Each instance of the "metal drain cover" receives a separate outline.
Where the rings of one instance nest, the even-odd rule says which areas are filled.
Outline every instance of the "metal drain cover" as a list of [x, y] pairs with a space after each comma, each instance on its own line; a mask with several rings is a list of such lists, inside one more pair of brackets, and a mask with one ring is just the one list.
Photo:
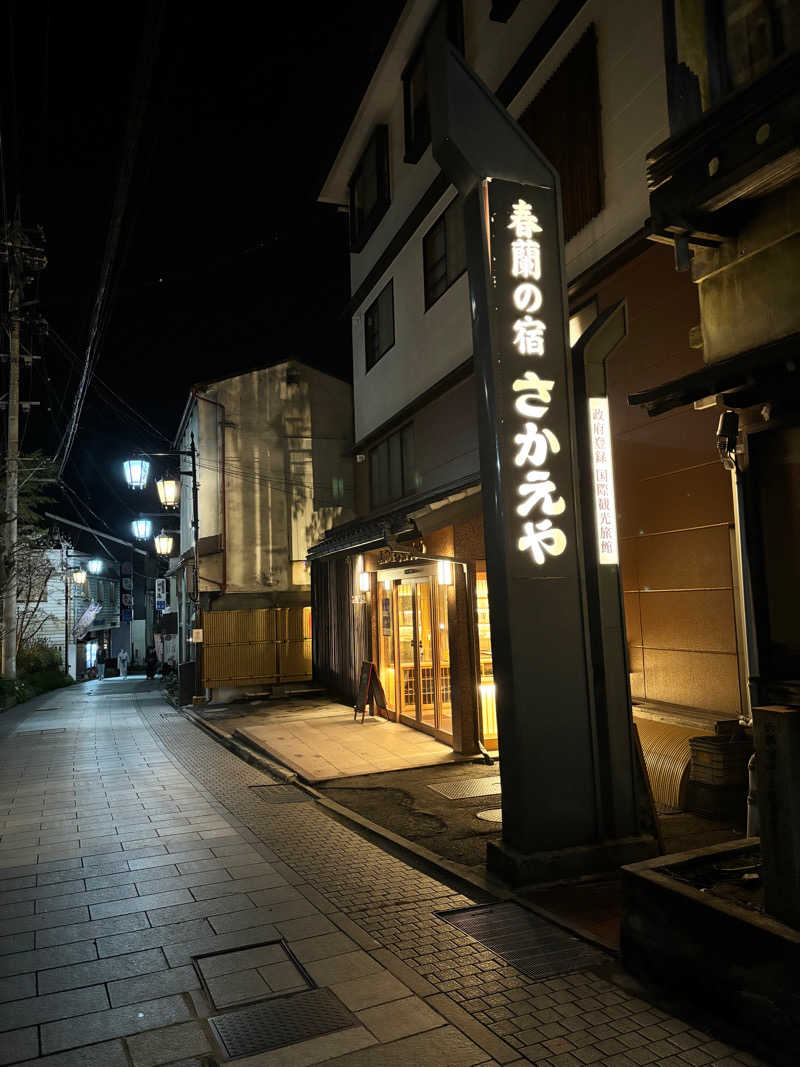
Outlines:
[[496, 808], [494, 809], [487, 809], [476, 813], [476, 817], [484, 821], [495, 823], [502, 823], [502, 808]]
[[313, 802], [314, 798], [297, 787], [290, 784], [282, 784], [267, 786], [257, 786], [251, 787], [262, 799], [270, 803], [278, 804], [291, 803], [308, 803]]
[[233, 1059], [287, 1046], [319, 1036], [359, 1025], [359, 1020], [326, 988], [320, 988], [213, 1017], [208, 1019], [228, 1058]]
[[433, 784], [427, 787], [448, 799], [459, 799], [495, 795], [501, 795], [500, 775], [477, 778], [457, 778]]
[[516, 904], [508, 902], [438, 913], [440, 918], [473, 937], [487, 948], [493, 951], [522, 973], [535, 980], [605, 964], [608, 960], [602, 952]]

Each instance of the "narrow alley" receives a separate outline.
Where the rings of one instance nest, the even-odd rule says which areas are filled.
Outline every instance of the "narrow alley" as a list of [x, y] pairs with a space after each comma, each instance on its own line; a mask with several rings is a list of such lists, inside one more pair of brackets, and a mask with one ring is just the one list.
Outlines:
[[538, 958], [539, 977], [528, 977], [441, 914], [492, 903], [489, 897], [416, 868], [335, 820], [298, 788], [279, 783], [230, 754], [165, 703], [156, 684], [140, 679], [109, 679], [50, 693], [2, 716], [2, 838], [0, 842], [0, 1063], [70, 1067], [208, 1067], [224, 1062], [243, 1067], [312, 1064], [586, 1064], [751, 1065], [760, 1062], [635, 996], [612, 957], [563, 933], [529, 912], [522, 913], [534, 933], [561, 948]]

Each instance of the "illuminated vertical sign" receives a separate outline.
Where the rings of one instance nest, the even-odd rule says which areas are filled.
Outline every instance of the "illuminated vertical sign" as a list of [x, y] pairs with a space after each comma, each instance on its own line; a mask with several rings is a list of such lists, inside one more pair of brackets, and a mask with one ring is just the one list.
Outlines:
[[558, 577], [569, 573], [574, 559], [574, 512], [570, 503], [572, 486], [564, 325], [557, 224], [553, 214], [553, 199], [551, 191], [492, 179], [486, 185], [492, 296], [492, 333], [495, 352], [495, 383], [508, 564], [514, 577]]
[[619, 564], [613, 469], [612, 463], [609, 406], [607, 397], [588, 397], [590, 434], [598, 553], [599, 564]]

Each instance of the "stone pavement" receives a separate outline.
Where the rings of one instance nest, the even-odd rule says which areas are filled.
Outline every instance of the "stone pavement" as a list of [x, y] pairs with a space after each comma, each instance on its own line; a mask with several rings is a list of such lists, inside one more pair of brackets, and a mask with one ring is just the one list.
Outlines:
[[[369, 1065], [580, 1064], [754, 1065], [760, 1062], [631, 995], [613, 981], [611, 968], [596, 968], [535, 982], [435, 915], [435, 911], [484, 902], [480, 895], [418, 869], [335, 820], [314, 801], [286, 803], [286, 788], [228, 752], [163, 702], [156, 688], [143, 680], [108, 680], [50, 694], [0, 716], [0, 1064], [59, 1067], [202, 1067], [227, 1061], [239, 1067], [316, 1064]], [[317, 986], [329, 988], [356, 1017], [351, 1028], [244, 1059], [225, 1061], [206, 1019], [218, 1013], [209, 996], [234, 1004], [292, 987], [293, 980], [273, 950], [243, 948], [281, 938]], [[205, 966], [205, 987], [201, 983], [198, 956], [242, 948]]]
[[473, 759], [455, 754], [451, 747], [422, 732], [400, 723], [393, 723], [377, 715], [354, 718], [353, 709], [338, 702], [310, 697], [288, 697], [280, 699], [222, 708], [193, 709], [192, 714], [202, 718], [216, 729], [243, 739], [253, 747], [292, 770], [306, 783], [313, 784], [345, 777], [457, 763]]

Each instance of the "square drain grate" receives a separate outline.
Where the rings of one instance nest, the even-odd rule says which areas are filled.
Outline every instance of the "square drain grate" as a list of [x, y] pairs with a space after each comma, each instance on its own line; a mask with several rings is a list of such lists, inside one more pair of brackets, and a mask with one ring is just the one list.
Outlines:
[[289, 784], [277, 784], [269, 786], [255, 786], [251, 787], [262, 799], [272, 804], [299, 803], [309, 803], [314, 802], [314, 798], [297, 787]]
[[427, 787], [448, 799], [460, 799], [496, 795], [501, 795], [500, 775], [480, 778], [457, 778], [433, 784]]
[[271, 1001], [210, 1018], [210, 1022], [228, 1058], [234, 1059], [291, 1045], [302, 1041], [359, 1025], [359, 1021], [326, 987]]
[[493, 951], [522, 973], [535, 980], [605, 964], [608, 958], [602, 952], [516, 904], [508, 902], [438, 913], [440, 918], [473, 937], [487, 948]]
[[194, 957], [194, 963], [214, 1007], [219, 1010], [285, 995], [313, 987], [313, 982], [283, 942], [278, 940], [247, 946], [233, 950]]

